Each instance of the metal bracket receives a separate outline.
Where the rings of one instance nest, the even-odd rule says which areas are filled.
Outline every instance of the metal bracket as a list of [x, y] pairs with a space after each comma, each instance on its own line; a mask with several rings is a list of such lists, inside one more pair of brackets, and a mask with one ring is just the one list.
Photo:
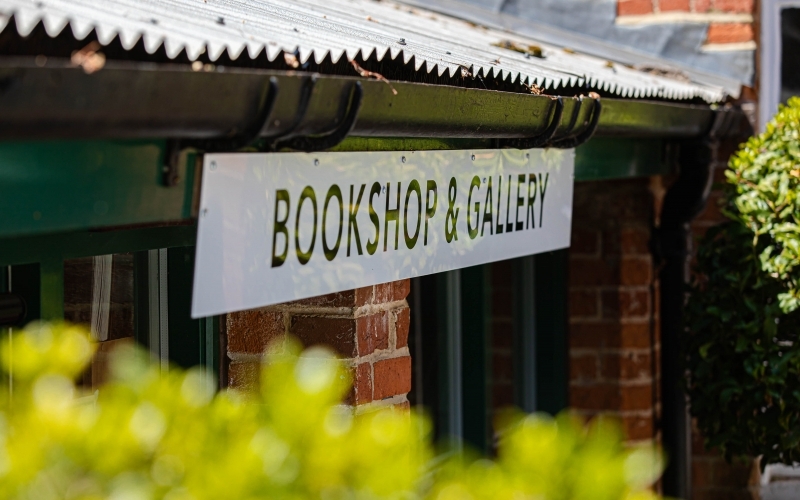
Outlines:
[[575, 148], [591, 139], [596, 132], [602, 110], [602, 106], [599, 99], [594, 99], [594, 103], [590, 120], [586, 129], [578, 135], [553, 141], [547, 146], [556, 148], [565, 149]]
[[317, 81], [317, 76], [313, 75], [305, 78], [300, 91], [300, 95], [293, 121], [283, 133], [265, 140], [266, 142], [259, 149], [263, 151], [269, 151], [274, 152], [280, 149], [280, 143], [285, 142], [290, 138], [294, 136], [294, 132], [299, 126], [307, 114], [310, 100]]
[[262, 131], [267, 125], [267, 121], [273, 109], [279, 89], [277, 77], [270, 77], [259, 97], [257, 106], [258, 112], [251, 122], [241, 131], [229, 136], [209, 139], [181, 140], [168, 140], [163, 171], [163, 184], [169, 188], [178, 184], [178, 163], [181, 151], [185, 148], [193, 148], [205, 152], [213, 152], [234, 151], [248, 146], [258, 139]]
[[[567, 138], [571, 138], [575, 136], [574, 132], [580, 115], [581, 110], [583, 106], [584, 96], [574, 97], [571, 99], [576, 102], [573, 108], [570, 120], [567, 126], [565, 133], [560, 135], [560, 137], [556, 140], [560, 141]], [[555, 139], [548, 142], [545, 147], [552, 147], [553, 142], [557, 139]]]
[[333, 148], [344, 140], [353, 128], [357, 119], [362, 104], [363, 96], [363, 89], [360, 82], [355, 82], [350, 90], [347, 103], [340, 107], [340, 114], [334, 122], [338, 124], [329, 132], [321, 135], [296, 137], [288, 140], [277, 143], [276, 147], [280, 148], [284, 147], [305, 152], [321, 151]]
[[555, 98], [555, 108], [552, 119], [550, 123], [543, 133], [535, 137], [523, 138], [505, 139], [500, 141], [500, 146], [505, 148], [528, 149], [542, 147], [548, 144], [555, 134], [561, 122], [564, 106], [562, 97]]

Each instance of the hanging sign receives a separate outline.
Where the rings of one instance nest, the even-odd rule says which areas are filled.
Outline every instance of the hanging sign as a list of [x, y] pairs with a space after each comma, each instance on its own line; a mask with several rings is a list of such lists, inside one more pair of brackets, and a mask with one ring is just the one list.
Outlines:
[[569, 246], [573, 195], [574, 150], [536, 149], [527, 151], [504, 150], [395, 152], [232, 154], [207, 154], [204, 160], [197, 243], [192, 315], [196, 318], [247, 309], [563, 248]]

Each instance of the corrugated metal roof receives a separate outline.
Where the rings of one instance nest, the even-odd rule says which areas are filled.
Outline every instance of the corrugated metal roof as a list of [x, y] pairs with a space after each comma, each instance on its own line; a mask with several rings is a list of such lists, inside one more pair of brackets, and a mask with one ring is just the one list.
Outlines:
[[[94, 30], [101, 44], [109, 44], [118, 36], [123, 48], [131, 48], [141, 39], [146, 50], [151, 53], [163, 47], [169, 57], [174, 58], [184, 51], [192, 61], [205, 52], [213, 62], [226, 51], [231, 59], [237, 59], [245, 51], [254, 59], [264, 51], [271, 61], [285, 52], [296, 54], [302, 64], [310, 58], [320, 64], [328, 55], [334, 63], [345, 57], [350, 61], [360, 55], [365, 59], [374, 53], [378, 60], [401, 58], [405, 64], [413, 59], [416, 70], [488, 78], [508, 79], [554, 91], [562, 86], [587, 85], [625, 97], [683, 99], [699, 97], [709, 102], [718, 102], [726, 96], [723, 88], [699, 84], [640, 71], [599, 58], [575, 53], [502, 30], [487, 28], [423, 9], [385, 0], [273, 0], [269, 1], [243, 0], [0, 0], [0, 28], [13, 17], [20, 35], [28, 35], [40, 21], [50, 36], [55, 36], [69, 25], [76, 38], [83, 39]], [[541, 52], [542, 58], [517, 51]]]

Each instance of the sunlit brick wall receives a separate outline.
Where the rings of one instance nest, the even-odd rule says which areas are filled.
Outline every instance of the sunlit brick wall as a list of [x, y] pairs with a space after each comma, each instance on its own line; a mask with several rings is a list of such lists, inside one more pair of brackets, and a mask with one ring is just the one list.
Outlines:
[[570, 370], [569, 403], [572, 409], [588, 418], [603, 413], [612, 413], [621, 419], [629, 441], [656, 439], [657, 400], [658, 318], [658, 289], [650, 246], [651, 233], [654, 219], [654, 201], [649, 178], [632, 180], [580, 183], [576, 185], [573, 218], [572, 244], [569, 263], [569, 351]]
[[708, 28], [704, 48], [712, 50], [725, 50], [725, 45], [736, 44], [741, 48], [748, 44], [753, 44], [755, 40], [753, 25], [754, 0], [617, 0], [618, 23], [632, 26], [659, 23], [670, 23], [702, 22], [708, 24]]
[[407, 343], [409, 328], [409, 309], [406, 300], [410, 285], [409, 279], [358, 289], [259, 309], [229, 314], [226, 320], [229, 387], [247, 390], [253, 389], [258, 382], [258, 370], [264, 350], [274, 341], [283, 339], [287, 334], [296, 337], [306, 346], [325, 345], [333, 349], [351, 369], [354, 382], [353, 389], [346, 399], [346, 403], [365, 409], [383, 406], [408, 407], [407, 393], [411, 390], [411, 360]]

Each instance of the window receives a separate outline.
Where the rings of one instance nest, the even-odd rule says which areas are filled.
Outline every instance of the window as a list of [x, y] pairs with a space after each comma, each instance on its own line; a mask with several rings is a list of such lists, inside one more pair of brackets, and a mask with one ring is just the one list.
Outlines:
[[62, 311], [65, 320], [85, 325], [98, 343], [98, 348], [90, 366], [80, 380], [81, 385], [93, 391], [102, 386], [109, 376], [110, 353], [119, 345], [137, 343], [149, 351], [165, 371], [171, 363], [183, 367], [202, 366], [218, 376], [220, 331], [218, 317], [193, 320], [190, 316], [195, 247], [178, 247], [67, 259], [60, 264], [29, 264], [0, 267], [0, 292], [10, 292], [24, 301], [27, 311], [21, 325], [45, 316], [46, 309]]
[[491, 452], [494, 437], [492, 423], [497, 411], [509, 406], [516, 406], [529, 412], [540, 411], [555, 413], [567, 406], [566, 286], [566, 251], [557, 251], [412, 279], [409, 301], [411, 316], [409, 346], [413, 362], [411, 404], [425, 407], [434, 422], [434, 433], [437, 440], [463, 441], [483, 452]]
[[778, 103], [786, 101], [791, 95], [800, 95], [800, 73], [797, 68], [800, 61], [800, 0], [763, 0], [761, 5], [760, 66], [759, 83], [760, 91], [759, 114], [759, 127], [762, 131], [766, 124], [777, 111]]

